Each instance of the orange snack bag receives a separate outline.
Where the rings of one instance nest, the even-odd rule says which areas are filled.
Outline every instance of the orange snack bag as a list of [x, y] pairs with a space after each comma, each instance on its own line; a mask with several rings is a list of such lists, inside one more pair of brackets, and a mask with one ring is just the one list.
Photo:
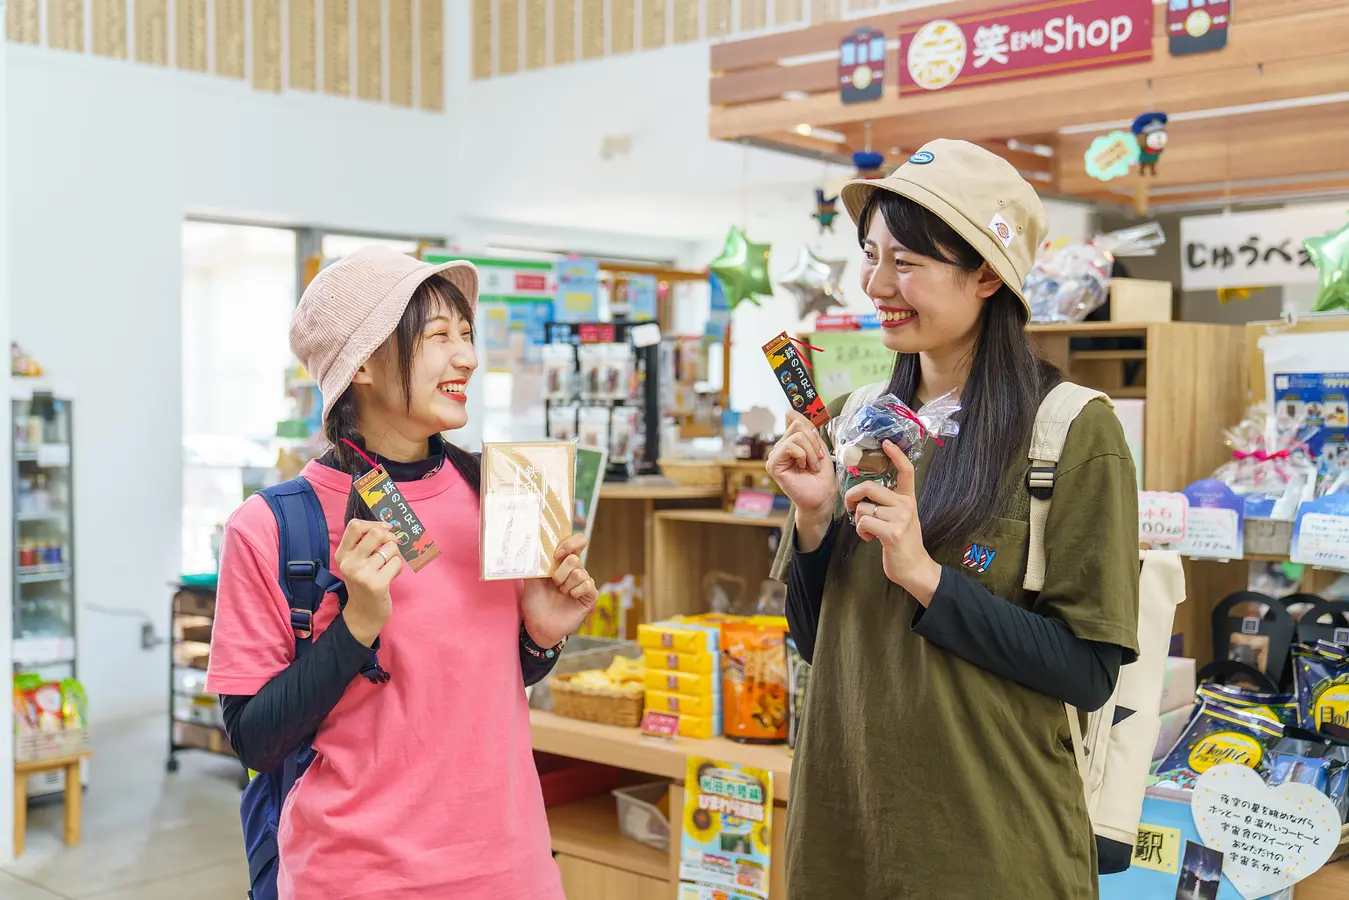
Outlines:
[[787, 739], [787, 717], [788, 677], [785, 645], [786, 625], [784, 620], [761, 617], [754, 620], [728, 621], [722, 624], [724, 731], [726, 737], [743, 742], [762, 743], [785, 743]]

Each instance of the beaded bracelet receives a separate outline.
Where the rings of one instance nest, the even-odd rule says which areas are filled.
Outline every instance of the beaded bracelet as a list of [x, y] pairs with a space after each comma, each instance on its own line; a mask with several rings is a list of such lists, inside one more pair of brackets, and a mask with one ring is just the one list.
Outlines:
[[525, 652], [537, 659], [546, 660], [552, 660], [558, 656], [570, 637], [566, 635], [559, 643], [552, 647], [547, 649], [539, 647], [530, 637], [523, 621], [520, 630], [520, 643]]

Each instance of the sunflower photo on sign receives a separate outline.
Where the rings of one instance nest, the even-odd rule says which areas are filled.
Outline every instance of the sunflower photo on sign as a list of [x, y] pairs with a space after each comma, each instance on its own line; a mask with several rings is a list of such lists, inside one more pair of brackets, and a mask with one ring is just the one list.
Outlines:
[[690, 757], [687, 764], [680, 861], [680, 900], [703, 900], [714, 897], [725, 897], [734, 900], [767, 900], [772, 839], [772, 772], [737, 766], [710, 759]]

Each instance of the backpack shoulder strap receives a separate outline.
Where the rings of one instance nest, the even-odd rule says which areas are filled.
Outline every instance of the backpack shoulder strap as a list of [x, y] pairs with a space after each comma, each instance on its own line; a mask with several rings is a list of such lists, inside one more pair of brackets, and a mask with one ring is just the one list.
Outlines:
[[278, 583], [289, 605], [297, 658], [305, 653], [312, 642], [313, 621], [325, 595], [330, 592], [346, 593], [342, 583], [329, 569], [329, 537], [326, 519], [314, 490], [305, 478], [297, 478], [266, 488], [260, 492], [270, 507], [278, 526]]
[[1029, 453], [1030, 467], [1027, 477], [1027, 485], [1030, 496], [1029, 543], [1027, 565], [1023, 586], [1027, 591], [1039, 591], [1043, 587], [1045, 572], [1044, 535], [1057, 468], [1072, 422], [1089, 402], [1100, 399], [1114, 407], [1104, 393], [1069, 382], [1062, 382], [1047, 394], [1040, 406], [1035, 419]]

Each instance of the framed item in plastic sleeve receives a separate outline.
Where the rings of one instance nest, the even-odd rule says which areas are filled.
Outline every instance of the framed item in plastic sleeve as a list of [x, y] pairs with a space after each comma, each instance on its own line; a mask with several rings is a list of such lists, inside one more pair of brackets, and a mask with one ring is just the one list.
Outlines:
[[555, 565], [554, 555], [561, 541], [572, 533], [575, 486], [575, 444], [560, 442], [484, 444], [482, 458], [481, 549], [481, 579], [486, 580], [507, 580], [548, 577]]

